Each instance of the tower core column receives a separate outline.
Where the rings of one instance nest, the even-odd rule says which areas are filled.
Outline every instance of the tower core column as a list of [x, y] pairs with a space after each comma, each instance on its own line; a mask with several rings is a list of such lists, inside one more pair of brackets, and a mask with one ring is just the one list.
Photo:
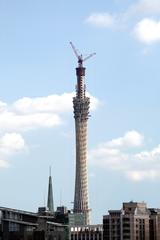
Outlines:
[[89, 210], [88, 189], [88, 184], [87, 163], [87, 124], [89, 116], [89, 109], [90, 101], [89, 97], [86, 97], [85, 92], [85, 68], [84, 68], [81, 63], [78, 68], [76, 68], [77, 81], [76, 92], [76, 97], [73, 98], [73, 102], [74, 114], [75, 122], [76, 144], [76, 169], [75, 184], [74, 205], [74, 210], [73, 208], [74, 213], [80, 213], [84, 214], [85, 218], [84, 224], [89, 226], [90, 222]]

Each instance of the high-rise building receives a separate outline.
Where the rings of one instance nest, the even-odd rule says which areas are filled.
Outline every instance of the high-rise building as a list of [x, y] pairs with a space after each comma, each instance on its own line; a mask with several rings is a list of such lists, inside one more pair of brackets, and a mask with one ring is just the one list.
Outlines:
[[76, 89], [76, 95], [73, 99], [74, 115], [75, 121], [76, 143], [76, 170], [75, 185], [74, 206], [73, 211], [76, 217], [76, 214], [78, 218], [84, 216], [84, 225], [86, 225], [90, 224], [89, 207], [88, 192], [88, 188], [87, 165], [87, 124], [89, 116], [89, 109], [90, 101], [89, 97], [86, 97], [85, 73], [85, 69], [83, 66], [83, 62], [94, 54], [89, 55], [89, 56], [84, 59], [83, 60], [82, 55], [78, 55], [77, 52], [72, 43], [71, 44], [73, 49], [78, 59], [78, 66], [76, 69], [77, 82]]
[[150, 240], [159, 240], [160, 238], [160, 209], [156, 208], [149, 208], [150, 214]]
[[150, 233], [150, 214], [151, 214], [149, 210], [144, 202], [140, 203], [130, 201], [132, 202], [124, 203], [123, 204], [123, 208], [120, 210], [109, 210], [109, 214], [104, 216], [103, 217], [103, 240], [146, 240], [153, 239]]

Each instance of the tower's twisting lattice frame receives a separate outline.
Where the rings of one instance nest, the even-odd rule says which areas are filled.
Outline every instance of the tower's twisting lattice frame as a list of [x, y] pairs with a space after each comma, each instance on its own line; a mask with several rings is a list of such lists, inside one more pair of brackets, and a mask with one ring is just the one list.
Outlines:
[[95, 53], [92, 54], [83, 59], [82, 55], [78, 55], [76, 50], [73, 44], [71, 42], [71, 45], [78, 59], [78, 66], [76, 69], [77, 80], [76, 91], [76, 97], [73, 98], [73, 103], [75, 123], [76, 141], [76, 169], [75, 188], [74, 203], [74, 207], [73, 209], [74, 213], [80, 213], [84, 214], [85, 218], [85, 224], [88, 225], [90, 224], [90, 213], [88, 195], [88, 187], [87, 164], [87, 124], [89, 116], [89, 112], [90, 98], [86, 97], [85, 76], [85, 69], [83, 66], [83, 62], [95, 54]]

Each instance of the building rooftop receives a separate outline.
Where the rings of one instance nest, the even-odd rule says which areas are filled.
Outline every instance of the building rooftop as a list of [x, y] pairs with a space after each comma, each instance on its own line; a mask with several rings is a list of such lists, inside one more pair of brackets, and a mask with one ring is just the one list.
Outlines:
[[4, 207], [0, 207], [0, 210], [3, 211], [15, 212], [16, 213], [28, 215], [37, 216], [37, 213], [27, 211], [16, 209]]

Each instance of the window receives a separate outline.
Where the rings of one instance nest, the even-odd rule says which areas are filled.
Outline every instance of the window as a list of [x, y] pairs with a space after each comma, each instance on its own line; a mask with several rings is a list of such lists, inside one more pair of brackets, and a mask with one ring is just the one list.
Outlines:
[[26, 226], [26, 231], [33, 231], [34, 227], [32, 226]]
[[19, 224], [11, 222], [9, 222], [9, 232], [14, 232], [19, 231], [20, 227]]

